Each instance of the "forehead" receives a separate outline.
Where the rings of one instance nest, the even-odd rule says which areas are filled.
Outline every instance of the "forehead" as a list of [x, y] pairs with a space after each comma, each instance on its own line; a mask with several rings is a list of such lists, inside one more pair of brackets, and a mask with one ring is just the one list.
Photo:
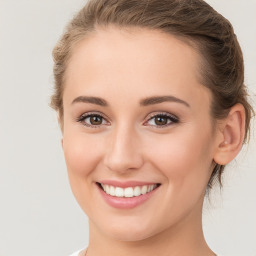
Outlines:
[[[192, 73], [197, 76], [200, 57], [197, 51], [192, 47], [192, 43], [186, 39], [162, 32], [158, 30], [154, 30], [142, 28], [125, 28], [111, 27], [99, 28], [93, 32], [91, 32], [82, 40], [75, 44], [71, 53], [70, 61], [68, 66], [68, 70], [72, 70], [73, 62], [76, 66], [80, 64], [84, 65], [88, 64], [97, 66], [106, 61], [110, 63], [115, 60], [116, 65], [127, 63], [122, 69], [129, 68], [129, 63], [133, 67], [142, 64], [149, 68], [148, 63], [152, 66], [156, 65], [165, 70], [162, 65], [159, 66], [160, 63], [171, 65], [174, 61], [177, 68], [181, 68], [181, 64], [185, 68], [188, 66], [193, 67]], [[186, 62], [182, 62], [186, 57]], [[172, 65], [172, 70], [175, 68]]]
[[[200, 95], [202, 91], [207, 89], [200, 84], [199, 72], [200, 68], [200, 57], [197, 51], [187, 43], [176, 37], [156, 30], [140, 29], [136, 28], [122, 29], [114, 27], [109, 27], [105, 28], [100, 28], [75, 45], [66, 72], [65, 85], [70, 94], [78, 94], [83, 92], [88, 94], [99, 94], [99, 88], [102, 95], [106, 95], [112, 89], [112, 93], [125, 95], [127, 97], [133, 90], [145, 96], [152, 96], [149, 94], [172, 94], [177, 97], [182, 92], [185, 98], [191, 97], [191, 93]], [[73, 95], [74, 97], [80, 95]]]

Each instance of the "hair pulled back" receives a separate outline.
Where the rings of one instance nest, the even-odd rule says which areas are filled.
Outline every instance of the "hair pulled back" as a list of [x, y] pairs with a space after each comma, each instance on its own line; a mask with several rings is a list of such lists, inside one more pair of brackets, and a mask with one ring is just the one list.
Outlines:
[[[201, 70], [202, 84], [212, 91], [212, 102], [211, 109], [213, 120], [221, 119], [227, 116], [231, 107], [240, 102], [244, 106], [246, 115], [245, 131], [245, 141], [248, 135], [250, 121], [253, 110], [247, 99], [247, 92], [244, 83], [244, 72], [243, 55], [232, 26], [229, 21], [217, 12], [203, 0], [95, 0], [90, 0], [70, 22], [61, 38], [53, 50], [54, 68], [55, 91], [51, 99], [51, 105], [58, 113], [61, 122], [63, 117], [63, 96], [65, 77], [65, 73], [72, 50], [76, 43], [83, 39], [99, 27], [105, 27], [109, 25], [114, 25], [121, 28], [135, 27], [151, 29], [161, 31], [179, 37], [195, 46], [201, 57]], [[211, 187], [216, 176], [221, 184], [221, 175], [225, 166], [216, 164], [207, 187]]]

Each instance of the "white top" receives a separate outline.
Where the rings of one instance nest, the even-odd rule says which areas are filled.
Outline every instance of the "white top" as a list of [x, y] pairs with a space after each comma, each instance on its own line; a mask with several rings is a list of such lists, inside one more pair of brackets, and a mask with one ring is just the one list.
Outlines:
[[79, 251], [77, 251], [70, 255], [71, 256], [78, 256], [81, 251], [80, 249]]
[[[80, 250], [78, 251], [77, 251], [74, 253], [69, 256], [79, 256], [79, 253], [82, 251]], [[222, 256], [224, 255], [217, 254], [217, 256]]]

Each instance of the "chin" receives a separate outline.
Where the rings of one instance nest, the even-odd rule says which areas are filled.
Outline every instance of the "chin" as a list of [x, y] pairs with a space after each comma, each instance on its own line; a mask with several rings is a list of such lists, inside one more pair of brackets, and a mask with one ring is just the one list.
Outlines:
[[[128, 220], [124, 223], [125, 222], [120, 223], [116, 223], [112, 222], [110, 226], [106, 226], [104, 222], [104, 224], [100, 226], [101, 231], [107, 236], [119, 241], [130, 242], [134, 242], [144, 240], [148, 238], [153, 236], [158, 233], [157, 230], [154, 230], [153, 225], [149, 223], [147, 223], [151, 225], [147, 225], [146, 223], [138, 222], [133, 223], [129, 220]], [[126, 224], [129, 223], [128, 225]]]
[[110, 236], [114, 239], [119, 241], [128, 242], [134, 242], [144, 240], [152, 236], [152, 234], [149, 234], [148, 231], [142, 231], [135, 232], [129, 229], [129, 230], [124, 231], [118, 230], [113, 231], [108, 235]]

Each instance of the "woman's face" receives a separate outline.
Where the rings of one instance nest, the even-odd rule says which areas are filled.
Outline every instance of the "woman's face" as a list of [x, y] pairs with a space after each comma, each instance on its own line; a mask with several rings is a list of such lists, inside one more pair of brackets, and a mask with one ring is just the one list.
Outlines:
[[96, 31], [78, 44], [74, 49], [66, 73], [64, 96], [63, 147], [72, 191], [81, 207], [88, 216], [92, 227], [102, 234], [121, 240], [131, 241], [140, 240], [174, 228], [189, 225], [201, 220], [201, 209], [206, 187], [211, 174], [213, 157], [216, 145], [216, 137], [212, 126], [210, 112], [211, 92], [199, 82], [199, 56], [193, 48], [173, 36], [150, 30], [122, 30], [111, 27]]

